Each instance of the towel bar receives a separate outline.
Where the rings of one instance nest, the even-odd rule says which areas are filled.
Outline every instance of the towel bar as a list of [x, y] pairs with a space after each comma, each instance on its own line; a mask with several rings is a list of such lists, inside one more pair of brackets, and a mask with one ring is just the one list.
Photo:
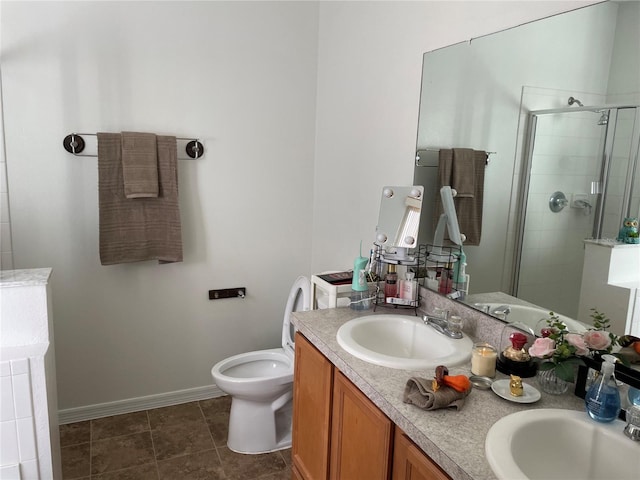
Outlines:
[[[85, 147], [85, 142], [82, 136], [97, 136], [97, 134], [91, 133], [73, 133], [66, 136], [63, 140], [63, 145], [66, 151], [77, 156], [96, 157], [98, 155], [90, 154], [81, 154]], [[204, 153], [204, 145], [197, 139], [180, 137], [176, 137], [177, 140], [189, 140], [185, 148], [186, 153], [190, 158], [195, 159], [201, 157]]]
[[[439, 164], [439, 156], [440, 148], [424, 148], [422, 149], [418, 149], [416, 153], [416, 159], [415, 157], [416, 166], [423, 167], [437, 167]], [[489, 163], [489, 156], [497, 153], [486, 151], [487, 156], [486, 165], [490, 164]]]

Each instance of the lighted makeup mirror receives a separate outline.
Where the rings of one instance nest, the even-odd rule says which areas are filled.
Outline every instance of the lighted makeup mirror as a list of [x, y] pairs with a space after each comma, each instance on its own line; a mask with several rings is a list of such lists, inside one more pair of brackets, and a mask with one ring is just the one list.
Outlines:
[[384, 248], [384, 259], [401, 262], [410, 262], [415, 259], [409, 255], [409, 250], [418, 247], [418, 232], [422, 207], [422, 199], [424, 195], [424, 186], [386, 186], [382, 189], [378, 222], [376, 229], [376, 243]]

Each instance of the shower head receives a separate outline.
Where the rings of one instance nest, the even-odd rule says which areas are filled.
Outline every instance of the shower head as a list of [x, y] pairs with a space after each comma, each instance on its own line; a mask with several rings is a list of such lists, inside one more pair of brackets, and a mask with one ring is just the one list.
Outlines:
[[602, 126], [608, 125], [609, 115], [608, 111], [602, 110], [603, 111], [598, 111], [595, 113], [601, 113], [601, 115], [598, 121], [597, 120], [597, 125]]
[[575, 102], [579, 107], [583, 107], [584, 106], [582, 102], [579, 100], [571, 96], [571, 97], [568, 98], [568, 105], [570, 106], [574, 104]]

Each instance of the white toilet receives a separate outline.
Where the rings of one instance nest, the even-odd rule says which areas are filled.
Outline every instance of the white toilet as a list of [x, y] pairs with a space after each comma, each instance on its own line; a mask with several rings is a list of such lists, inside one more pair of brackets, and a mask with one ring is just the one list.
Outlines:
[[282, 347], [278, 348], [244, 353], [227, 358], [214, 365], [211, 372], [217, 386], [232, 397], [227, 445], [232, 450], [239, 453], [254, 454], [270, 452], [288, 448], [291, 444], [294, 349], [294, 343], [290, 321], [291, 311], [308, 310], [310, 305], [310, 281], [302, 276], [296, 279], [290, 292], [284, 314], [282, 334]]

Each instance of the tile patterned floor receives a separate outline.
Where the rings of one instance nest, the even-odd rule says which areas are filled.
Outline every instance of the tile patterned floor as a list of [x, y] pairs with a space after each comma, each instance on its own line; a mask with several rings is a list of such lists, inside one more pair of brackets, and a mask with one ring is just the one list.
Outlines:
[[62, 455], [63, 480], [282, 480], [291, 479], [290, 450], [258, 455], [243, 455], [230, 451], [226, 446], [227, 431], [230, 403], [230, 396], [206, 400], [59, 426]]

